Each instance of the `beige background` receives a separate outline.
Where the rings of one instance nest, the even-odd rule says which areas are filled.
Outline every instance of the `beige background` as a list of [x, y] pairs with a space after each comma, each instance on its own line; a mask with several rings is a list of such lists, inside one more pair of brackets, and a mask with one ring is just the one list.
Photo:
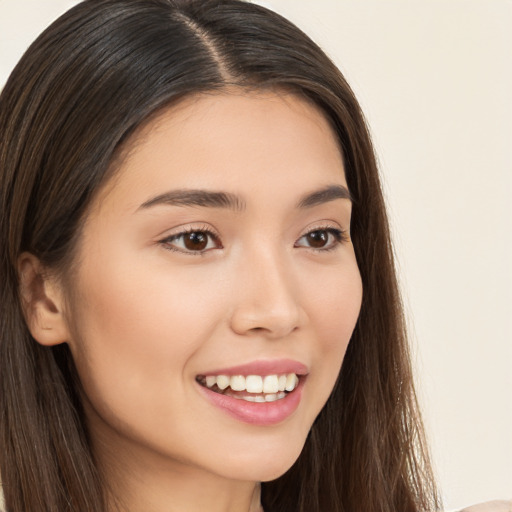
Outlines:
[[[512, 497], [512, 209], [512, 6], [511, 0], [275, 0], [263, 3], [291, 18], [325, 48], [349, 79], [368, 116], [378, 153], [391, 213], [402, 282], [415, 351], [420, 394], [446, 508], [451, 509], [490, 499]], [[67, 0], [0, 0], [0, 87], [25, 48], [50, 21], [75, 2]]]

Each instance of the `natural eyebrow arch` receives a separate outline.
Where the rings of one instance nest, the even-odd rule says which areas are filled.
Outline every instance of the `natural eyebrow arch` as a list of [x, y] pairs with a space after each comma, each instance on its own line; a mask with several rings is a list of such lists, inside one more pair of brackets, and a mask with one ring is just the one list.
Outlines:
[[244, 201], [238, 196], [234, 194], [223, 192], [189, 189], [175, 190], [164, 193], [150, 199], [142, 204], [138, 209], [146, 209], [158, 205], [189, 206], [220, 208], [226, 208], [238, 211], [244, 210], [246, 206]]
[[349, 191], [345, 186], [339, 185], [330, 185], [308, 194], [302, 197], [298, 203], [298, 208], [303, 209], [312, 207], [338, 199], [346, 199], [352, 202], [352, 197]]
[[[245, 201], [235, 194], [224, 192], [211, 191], [191, 189], [181, 189], [167, 192], [156, 196], [143, 203], [138, 209], [147, 209], [157, 205], [188, 206], [208, 207], [217, 208], [226, 208], [238, 211], [243, 211], [246, 206]], [[309, 208], [338, 199], [347, 199], [352, 201], [351, 195], [348, 189], [341, 185], [330, 185], [323, 188], [307, 194], [301, 198], [297, 204], [298, 209]]]

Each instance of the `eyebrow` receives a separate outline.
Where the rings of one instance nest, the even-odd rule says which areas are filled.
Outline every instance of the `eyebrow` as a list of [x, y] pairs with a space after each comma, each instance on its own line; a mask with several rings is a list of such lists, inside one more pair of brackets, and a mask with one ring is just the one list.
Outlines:
[[157, 196], [143, 203], [139, 208], [146, 209], [156, 205], [189, 206], [193, 206], [217, 208], [226, 208], [238, 211], [244, 210], [246, 206], [245, 202], [238, 196], [234, 194], [222, 192], [188, 189], [176, 190], [167, 192]]
[[346, 199], [352, 202], [352, 197], [349, 191], [345, 186], [339, 185], [330, 185], [308, 194], [302, 197], [298, 203], [298, 208], [302, 209], [316, 206], [338, 199]]
[[[197, 189], [182, 189], [171, 191], [155, 196], [142, 204], [138, 209], [147, 209], [159, 205], [184, 206], [192, 206], [216, 208], [227, 208], [236, 211], [243, 211], [246, 207], [246, 203], [242, 198], [235, 194], [224, 192], [210, 191]], [[339, 185], [330, 185], [323, 188], [304, 195], [297, 203], [297, 208], [302, 209], [306, 209], [338, 199], [347, 199], [353, 201], [349, 191], [345, 186]]]

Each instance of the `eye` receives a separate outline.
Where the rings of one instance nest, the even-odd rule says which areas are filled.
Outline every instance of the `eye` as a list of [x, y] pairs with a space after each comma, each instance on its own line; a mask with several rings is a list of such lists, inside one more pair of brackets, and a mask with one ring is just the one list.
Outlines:
[[297, 240], [294, 247], [305, 247], [314, 249], [327, 251], [328, 250], [333, 249], [347, 238], [344, 231], [334, 228], [324, 228], [313, 230], [307, 233]]
[[167, 249], [190, 254], [201, 254], [209, 250], [222, 247], [218, 236], [209, 230], [200, 229], [196, 230], [188, 230], [168, 237], [161, 241], [161, 242]]

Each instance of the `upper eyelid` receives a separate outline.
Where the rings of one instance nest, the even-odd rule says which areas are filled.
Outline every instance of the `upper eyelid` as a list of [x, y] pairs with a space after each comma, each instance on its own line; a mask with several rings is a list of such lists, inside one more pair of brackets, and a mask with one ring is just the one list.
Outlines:
[[[175, 232], [163, 235], [163, 238], [166, 239], [177, 237], [190, 233], [197, 232], [204, 232], [212, 235], [218, 238], [221, 238], [217, 231], [212, 228], [208, 226], [187, 226], [185, 227], [176, 228]], [[327, 221], [326, 223], [320, 223], [308, 226], [307, 228], [303, 230], [299, 236], [299, 238], [304, 236], [314, 231], [322, 230], [335, 229], [343, 232], [347, 232], [339, 224], [335, 222], [331, 222]]]
[[[167, 250], [189, 255], [194, 255], [198, 256], [203, 255], [214, 249], [223, 249], [223, 245], [221, 239], [216, 230], [215, 230], [210, 226], [204, 224], [200, 226], [188, 225], [187, 224], [174, 228], [171, 233], [167, 232], [167, 234], [159, 236], [156, 242], [158, 245], [162, 246]], [[207, 235], [216, 246], [216, 247], [197, 251], [189, 250], [175, 246], [173, 242], [175, 242], [188, 234], [198, 232], [207, 234]]]
[[204, 232], [214, 237], [215, 238], [220, 239], [220, 235], [215, 229], [210, 226], [206, 225], [190, 225], [185, 225], [169, 230], [159, 237], [160, 240], [168, 240], [173, 238], [177, 238], [184, 235], [191, 233], [198, 232]]
[[[180, 253], [187, 255], [202, 256], [214, 249], [223, 249], [222, 243], [219, 237], [210, 229], [199, 229], [194, 228], [182, 230], [159, 239], [158, 241], [158, 245], [162, 246], [167, 250]], [[206, 233], [216, 247], [194, 251], [186, 248], [177, 247], [172, 243], [188, 234], [196, 232]]]
[[[348, 233], [349, 232], [341, 228], [327, 227], [321, 228], [322, 227], [316, 228], [310, 230], [306, 232], [301, 236], [297, 239], [296, 243], [310, 234], [319, 231], [326, 231], [335, 237], [338, 243], [342, 243], [351, 240]], [[321, 247], [314, 250], [323, 250]], [[334, 231], [337, 234], [333, 234]]]
[[[173, 229], [171, 233], [168, 233], [159, 237], [159, 242], [164, 242], [176, 239], [187, 234], [195, 232], [205, 232], [215, 240], [221, 242], [222, 246], [221, 238], [222, 238], [216, 229], [209, 225], [204, 224], [196, 225], [191, 224], [189, 225], [184, 225]], [[340, 232], [343, 237], [349, 237], [349, 230], [342, 227], [335, 221], [326, 220], [313, 223], [306, 227], [297, 238], [296, 240], [300, 239], [312, 232], [324, 230], [335, 230]]]
[[344, 233], [348, 234], [349, 230], [344, 228], [336, 221], [325, 220], [323, 221], [319, 221], [308, 225], [302, 232], [299, 238], [304, 236], [311, 232], [332, 229], [340, 231]]

